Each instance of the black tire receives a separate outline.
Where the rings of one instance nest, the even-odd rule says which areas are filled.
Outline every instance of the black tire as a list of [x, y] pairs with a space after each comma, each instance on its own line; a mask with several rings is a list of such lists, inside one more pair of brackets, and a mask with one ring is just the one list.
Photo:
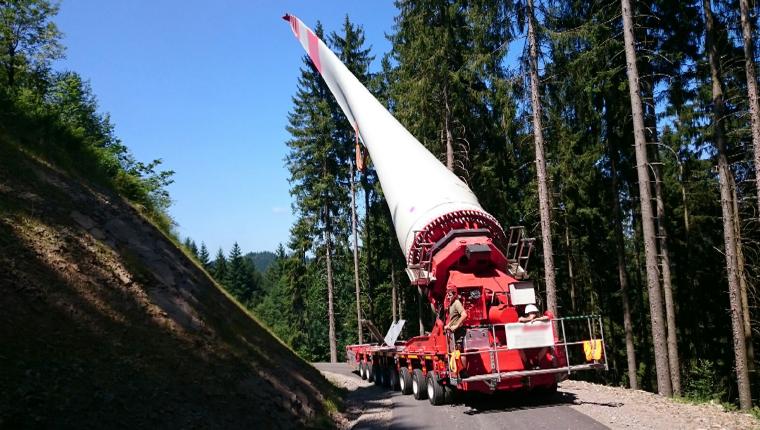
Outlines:
[[382, 386], [390, 389], [391, 383], [390, 377], [391, 373], [391, 369], [386, 366], [381, 369], [382, 377], [383, 375], [382, 382]]
[[375, 372], [376, 367], [375, 365], [370, 363], [366, 363], [365, 366], [366, 371], [367, 375], [367, 381], [372, 382], [374, 381], [376, 377], [376, 373]]
[[450, 385], [444, 385], [444, 402], [447, 404], [453, 404], [458, 402], [460, 394], [461, 394], [458, 389]]
[[382, 387], [385, 383], [385, 368], [381, 366], [376, 366], [375, 369], [375, 383], [378, 387]]
[[537, 388], [534, 390], [535, 394], [542, 400], [546, 401], [550, 400], [556, 396], [558, 388], [558, 384], [555, 382], [553, 385]]
[[360, 362], [359, 365], [359, 370], [360, 376], [362, 380], [366, 380], [367, 379], [366, 368], [366, 363], [362, 362]]
[[445, 393], [444, 386], [439, 382], [437, 377], [434, 372], [428, 372], [426, 388], [426, 393], [429, 400], [432, 405], [436, 406], [441, 405], [445, 403]]
[[424, 375], [421, 369], [414, 369], [412, 377], [412, 391], [413, 395], [416, 400], [423, 400], [427, 397], [426, 380]]
[[389, 388], [393, 391], [398, 391], [399, 389], [399, 375], [398, 371], [394, 368], [390, 368], [389, 371]]
[[399, 383], [402, 394], [407, 395], [412, 394], [412, 375], [406, 367], [400, 368], [399, 377]]

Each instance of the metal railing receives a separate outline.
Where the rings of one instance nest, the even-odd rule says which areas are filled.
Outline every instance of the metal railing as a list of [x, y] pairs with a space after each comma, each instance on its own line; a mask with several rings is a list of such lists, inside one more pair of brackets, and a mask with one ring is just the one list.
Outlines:
[[[602, 320], [600, 315], [584, 315], [551, 319], [549, 323], [553, 325], [552, 333], [556, 333], [558, 327], [562, 336], [550, 346], [545, 347], [553, 349], [553, 355], [559, 358], [557, 349], [560, 348], [564, 354], [565, 365], [551, 368], [519, 370], [500, 372], [499, 351], [517, 350], [521, 348], [510, 348], [506, 340], [506, 324], [494, 324], [488, 326], [490, 333], [488, 348], [478, 348], [472, 351], [465, 350], [463, 340], [463, 350], [460, 355], [465, 356], [472, 355], [489, 354], [491, 373], [471, 376], [460, 380], [464, 382], [485, 381], [495, 380], [499, 382], [504, 378], [508, 378], [557, 373], [565, 373], [569, 376], [572, 372], [584, 370], [597, 369], [608, 370], [606, 345]], [[596, 346], [597, 341], [601, 341], [602, 353], [600, 359], [591, 359], [582, 364], [572, 364], [570, 348], [590, 342], [592, 348]], [[566, 323], [574, 321], [585, 321], [588, 337], [585, 339], [568, 341]], [[504, 331], [504, 345], [499, 342], [499, 328]]]

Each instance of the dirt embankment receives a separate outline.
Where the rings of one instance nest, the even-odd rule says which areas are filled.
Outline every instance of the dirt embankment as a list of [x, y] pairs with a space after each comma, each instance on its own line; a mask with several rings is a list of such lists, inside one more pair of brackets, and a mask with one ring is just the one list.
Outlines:
[[0, 370], [0, 428], [287, 428], [309, 426], [332, 427], [331, 417], [339, 394], [314, 368], [297, 357], [226, 296], [177, 246], [119, 197], [103, 189], [77, 181], [0, 141]]

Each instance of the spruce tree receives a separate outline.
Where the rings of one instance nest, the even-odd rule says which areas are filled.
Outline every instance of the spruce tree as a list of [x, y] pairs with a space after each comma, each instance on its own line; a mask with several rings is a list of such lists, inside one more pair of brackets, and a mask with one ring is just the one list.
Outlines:
[[216, 255], [213, 265], [213, 276], [218, 283], [225, 284], [227, 277], [227, 262], [223, 251], [221, 247], [220, 247]]
[[209, 269], [209, 260], [210, 256], [207, 248], [204, 242], [202, 242], [201, 245], [200, 250], [198, 254], [198, 259], [204, 269]]
[[[363, 337], [361, 323], [362, 316], [359, 265], [358, 222], [356, 212], [356, 176], [358, 168], [354, 154], [350, 149], [357, 145], [356, 149], [360, 155], [362, 151], [358, 146], [357, 134], [341, 110], [335, 109], [335, 121], [338, 126], [335, 134], [336, 140], [335, 144], [339, 146], [348, 160], [350, 172], [348, 177], [350, 184], [350, 206], [354, 268], [354, 281], [357, 331], [358, 341], [363, 344]], [[363, 84], [368, 85], [370, 80], [369, 66], [372, 59], [369, 48], [365, 48], [365, 38], [363, 29], [351, 23], [348, 16], [345, 16], [342, 33], [332, 32], [329, 39], [332, 48], [338, 57], [346, 66]], [[367, 208], [368, 196], [370, 189], [365, 175], [363, 180], [365, 200], [365, 221], [369, 215]], [[364, 255], [370, 253], [369, 236], [365, 234], [364, 247]], [[372, 284], [370, 281], [367, 289], [371, 289]], [[369, 275], [364, 278], [369, 281]]]
[[624, 27], [625, 50], [628, 76], [631, 108], [633, 116], [637, 170], [639, 183], [639, 189], [646, 268], [647, 283], [649, 294], [650, 310], [657, 376], [657, 387], [658, 393], [668, 396], [672, 395], [672, 387], [669, 368], [665, 321], [663, 310], [662, 292], [660, 288], [656, 240], [653, 220], [654, 216], [651, 204], [651, 197], [649, 167], [647, 152], [643, 109], [637, 63], [633, 25], [633, 13], [630, 0], [621, 0], [622, 15]]
[[748, 410], [752, 407], [751, 393], [747, 361], [747, 354], [739, 282], [738, 253], [741, 245], [737, 241], [735, 226], [739, 216], [734, 210], [734, 197], [732, 188], [735, 188], [733, 176], [727, 157], [727, 142], [724, 129], [725, 104], [723, 88], [723, 78], [720, 71], [719, 58], [716, 35], [718, 34], [710, 0], [702, 0], [706, 26], [705, 33], [705, 48], [708, 58], [712, 87], [713, 114], [712, 124], [713, 134], [712, 139], [717, 150], [719, 184], [723, 219], [724, 245], [728, 283], [734, 352], [740, 404], [741, 409]]
[[[286, 162], [291, 175], [291, 194], [295, 200], [294, 206], [297, 218], [295, 232], [310, 237], [295, 240], [311, 244], [311, 250], [323, 261], [327, 284], [328, 341], [331, 362], [337, 362], [337, 345], [335, 328], [334, 307], [333, 257], [335, 246], [346, 242], [346, 225], [344, 213], [348, 207], [348, 194], [342, 184], [347, 184], [349, 173], [347, 151], [336, 143], [336, 103], [309, 57], [305, 56], [292, 111], [288, 117], [289, 124], [287, 128], [292, 137], [287, 143], [290, 149]], [[318, 23], [314, 31], [318, 37], [323, 38], [323, 27]]]
[[225, 280], [225, 285], [230, 292], [243, 303], [247, 303], [251, 296], [250, 286], [251, 282], [244, 260], [241, 249], [236, 241], [231, 250], [227, 259], [227, 268]]

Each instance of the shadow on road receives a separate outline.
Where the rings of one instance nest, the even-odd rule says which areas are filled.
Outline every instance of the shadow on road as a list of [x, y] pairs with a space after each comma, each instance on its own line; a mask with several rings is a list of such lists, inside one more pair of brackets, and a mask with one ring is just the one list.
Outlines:
[[[518, 391], [514, 392], [499, 392], [492, 394], [470, 393], [458, 399], [458, 403], [471, 408], [463, 413], [470, 415], [474, 415], [490, 413], [495, 413], [546, 408], [550, 408], [570, 404], [580, 404], [575, 394], [561, 391], [549, 394], [545, 393], [533, 393], [526, 391]], [[606, 403], [597, 405], [611, 407], [620, 407], [623, 403]]]

